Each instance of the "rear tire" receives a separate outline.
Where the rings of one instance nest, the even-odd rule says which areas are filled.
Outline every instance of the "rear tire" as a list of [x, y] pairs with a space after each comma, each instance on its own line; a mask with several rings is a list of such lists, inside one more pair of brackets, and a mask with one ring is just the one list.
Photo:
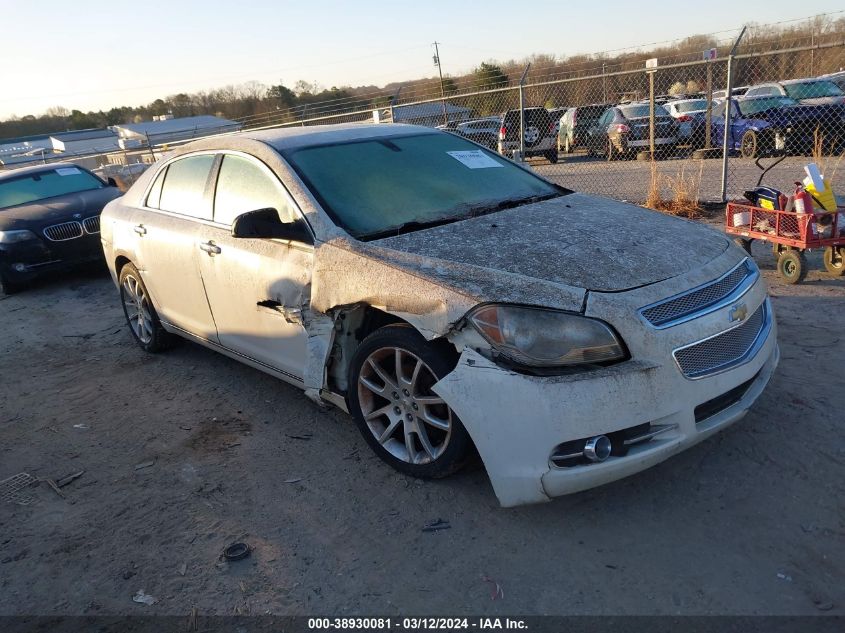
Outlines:
[[830, 246], [825, 248], [823, 259], [825, 268], [829, 274], [837, 277], [845, 275], [845, 246], [840, 246], [836, 247]]
[[558, 154], [557, 150], [551, 150], [547, 152], [546, 152], [545, 156], [551, 164], [556, 164], [558, 161]]
[[348, 408], [365, 440], [379, 457], [398, 471], [419, 478], [442, 478], [460, 469], [465, 463], [471, 442], [468, 434], [458, 417], [444, 401], [431, 390], [432, 385], [452, 371], [453, 367], [446, 353], [427, 341], [413, 328], [403, 325], [390, 325], [377, 330], [365, 338], [353, 356], [349, 371]]
[[127, 324], [135, 340], [143, 350], [149, 353], [157, 353], [172, 347], [175, 337], [166, 331], [163, 327], [149, 297], [149, 294], [137, 269], [133, 264], [127, 263], [121, 269], [119, 277], [119, 284], [121, 300]]
[[790, 250], [781, 253], [777, 263], [777, 270], [779, 274], [786, 283], [791, 285], [800, 283], [805, 280], [808, 270], [806, 257], [802, 251], [794, 250]]

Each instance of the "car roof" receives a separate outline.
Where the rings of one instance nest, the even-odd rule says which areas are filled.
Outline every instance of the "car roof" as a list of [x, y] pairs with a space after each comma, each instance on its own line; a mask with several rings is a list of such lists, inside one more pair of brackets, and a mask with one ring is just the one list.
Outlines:
[[774, 83], [779, 83], [782, 85], [788, 85], [802, 83], [808, 83], [826, 81], [830, 81], [830, 79], [825, 77], [810, 77], [812, 78], [794, 79], [790, 80], [786, 80], [779, 82], [771, 82]]
[[65, 168], [74, 167], [80, 169], [79, 166], [69, 162], [57, 162], [44, 165], [44, 164], [26, 167], [11, 169], [4, 171], [0, 171], [0, 181], [8, 180], [29, 174], [41, 173], [54, 170], [57, 168]]
[[736, 95], [732, 98], [736, 101], [748, 101], [768, 99], [793, 99], [787, 96], [781, 95]]
[[469, 120], [460, 122], [458, 125], [462, 125], [466, 124], [483, 122], [488, 123], [498, 122], [499, 117], [484, 117], [482, 118]]
[[403, 124], [346, 123], [342, 124], [311, 126], [302, 126], [237, 132], [198, 139], [180, 147], [178, 153], [183, 154], [196, 149], [238, 149], [241, 145], [238, 141], [247, 140], [257, 141], [281, 151], [326, 144], [342, 143], [353, 141], [404, 136], [411, 134], [436, 134], [447, 133], [442, 130], [423, 126]]

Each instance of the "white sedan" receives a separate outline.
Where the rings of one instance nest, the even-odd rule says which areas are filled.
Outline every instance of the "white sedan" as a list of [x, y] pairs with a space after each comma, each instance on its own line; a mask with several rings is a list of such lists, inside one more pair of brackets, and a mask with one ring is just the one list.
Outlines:
[[707, 227], [629, 205], [565, 190], [500, 156], [455, 135], [415, 126], [341, 125], [243, 133], [191, 142], [150, 168], [124, 196], [108, 205], [102, 216], [102, 243], [132, 334], [146, 352], [164, 351], [177, 335], [195, 341], [302, 388], [312, 399], [348, 410], [371, 448], [392, 467], [416, 477], [442, 477], [459, 469], [476, 449], [503, 506], [544, 501], [631, 475], [684, 450], [742, 417], [765, 387], [777, 363], [776, 326], [764, 283], [752, 260], [723, 235]]

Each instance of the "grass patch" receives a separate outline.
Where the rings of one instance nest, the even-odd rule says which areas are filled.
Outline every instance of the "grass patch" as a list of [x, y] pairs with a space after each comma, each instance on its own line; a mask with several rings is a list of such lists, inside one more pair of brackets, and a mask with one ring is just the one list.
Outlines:
[[[686, 172], [686, 166], [682, 164], [679, 170], [674, 175], [662, 174], [658, 171], [656, 161], [651, 161], [651, 174], [648, 195], [644, 206], [668, 214], [692, 219], [700, 217], [704, 211], [700, 201], [700, 190], [704, 162], [700, 161], [700, 168], [698, 174]], [[664, 191], [669, 194], [664, 196]]]

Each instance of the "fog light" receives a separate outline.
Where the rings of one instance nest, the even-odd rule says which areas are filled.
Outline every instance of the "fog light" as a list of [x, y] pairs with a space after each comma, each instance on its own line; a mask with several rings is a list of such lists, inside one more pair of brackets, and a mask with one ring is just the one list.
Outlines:
[[17, 272], [25, 272], [27, 268], [26, 264], [22, 263], [16, 263], [11, 267]]
[[611, 442], [608, 437], [604, 435], [600, 435], [589, 439], [586, 443], [583, 452], [585, 457], [592, 462], [603, 462], [610, 456], [612, 447]]

